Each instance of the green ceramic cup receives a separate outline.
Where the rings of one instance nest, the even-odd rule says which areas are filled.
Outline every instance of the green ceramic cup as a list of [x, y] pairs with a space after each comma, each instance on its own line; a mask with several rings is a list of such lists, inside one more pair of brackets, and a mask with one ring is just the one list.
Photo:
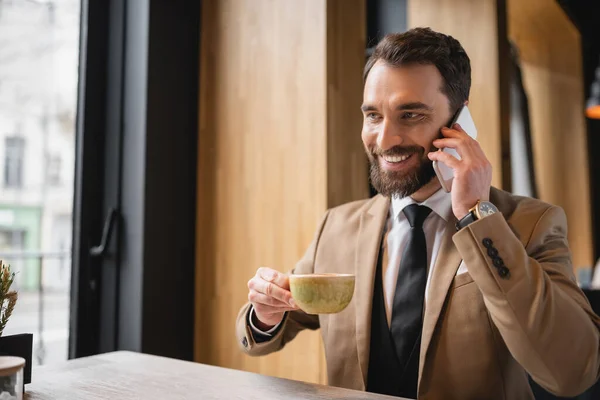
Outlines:
[[308, 314], [326, 314], [337, 313], [345, 309], [350, 302], [353, 296], [355, 284], [355, 276], [352, 274], [338, 274], [329, 273], [325, 274], [289, 275], [290, 290], [293, 298], [299, 307]]

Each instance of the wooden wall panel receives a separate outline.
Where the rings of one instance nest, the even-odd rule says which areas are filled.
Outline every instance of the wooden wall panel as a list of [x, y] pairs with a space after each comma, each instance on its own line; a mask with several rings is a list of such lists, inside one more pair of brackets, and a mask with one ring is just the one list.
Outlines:
[[408, 28], [429, 27], [434, 30], [450, 35], [460, 41], [470, 58], [472, 70], [472, 83], [470, 97], [469, 108], [478, 129], [478, 139], [493, 168], [493, 185], [502, 189], [501, 109], [500, 102], [500, 83], [498, 37], [499, 28], [498, 23], [497, 0], [408, 0]]
[[[321, 340], [318, 332], [301, 333], [283, 352], [262, 358], [253, 358], [243, 355], [235, 341], [234, 326], [236, 315], [247, 298], [247, 282], [261, 265], [286, 271], [293, 267], [312, 240], [316, 226], [326, 209], [333, 204], [366, 197], [368, 192], [365, 161], [360, 138], [360, 105], [362, 98], [361, 72], [364, 59], [364, 0], [344, 1], [347, 12], [342, 15], [333, 14], [341, 9], [341, 0], [210, 0], [203, 2], [198, 187], [196, 338], [195, 359], [200, 362], [306, 381], [326, 383], [326, 375]], [[334, 72], [348, 81], [344, 83], [331, 79]]]
[[569, 227], [569, 239], [575, 267], [593, 265], [593, 256], [591, 236], [591, 222], [587, 148], [584, 114], [584, 99], [580, 35], [556, 2], [549, 0], [508, 0], [508, 22], [509, 36], [519, 49], [522, 67], [523, 79], [529, 102], [536, 178], [541, 199], [564, 208], [567, 215]]
[[364, 0], [327, 0], [327, 89], [328, 165], [327, 169], [328, 177], [328, 206], [332, 207], [350, 201], [367, 196], [365, 183], [368, 183], [368, 162], [362, 145], [361, 134], [363, 118], [360, 109], [362, 102], [363, 84], [362, 77], [365, 61], [366, 37], [366, 12]]

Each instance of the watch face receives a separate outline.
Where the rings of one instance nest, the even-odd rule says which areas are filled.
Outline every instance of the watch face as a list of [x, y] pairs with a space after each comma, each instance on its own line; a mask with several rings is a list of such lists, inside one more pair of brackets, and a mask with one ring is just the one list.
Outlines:
[[487, 216], [495, 213], [499, 211], [498, 210], [492, 203], [488, 202], [480, 202], [479, 205], [478, 209], [480, 217], [481, 218], [483, 218]]

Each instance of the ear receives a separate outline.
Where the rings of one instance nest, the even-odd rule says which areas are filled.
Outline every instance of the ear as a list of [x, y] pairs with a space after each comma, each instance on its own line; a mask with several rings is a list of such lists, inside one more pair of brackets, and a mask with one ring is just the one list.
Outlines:
[[465, 106], [468, 106], [469, 102], [469, 100], [466, 100], [464, 103]]

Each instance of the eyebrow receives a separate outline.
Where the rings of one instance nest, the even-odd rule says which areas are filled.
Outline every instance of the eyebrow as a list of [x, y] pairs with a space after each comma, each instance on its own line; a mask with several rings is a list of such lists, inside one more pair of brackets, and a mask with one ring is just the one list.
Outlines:
[[[409, 111], [420, 110], [433, 111], [433, 108], [421, 102], [407, 102], [409, 103], [404, 103], [397, 106], [396, 109], [398, 111]], [[364, 104], [360, 107], [363, 112], [373, 111], [377, 111], [377, 109], [374, 105]]]

